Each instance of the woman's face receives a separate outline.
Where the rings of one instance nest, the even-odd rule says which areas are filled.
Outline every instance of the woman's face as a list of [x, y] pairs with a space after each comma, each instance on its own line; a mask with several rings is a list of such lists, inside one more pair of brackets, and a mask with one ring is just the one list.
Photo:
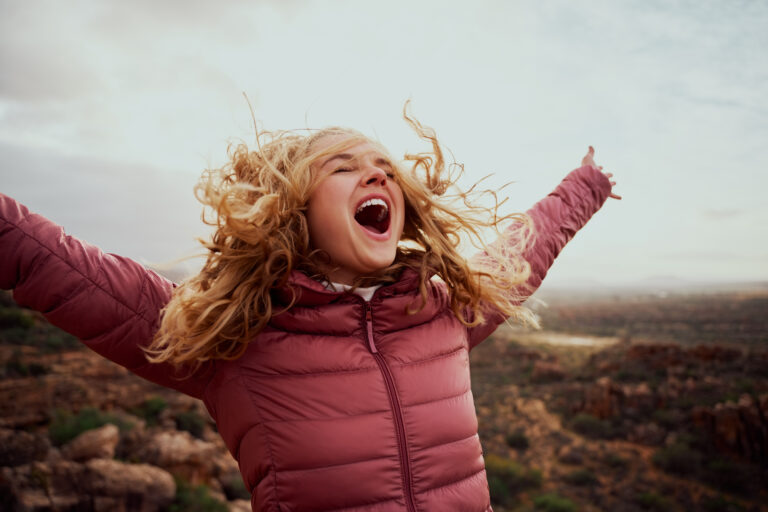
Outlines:
[[[395, 258], [398, 243], [402, 234], [404, 222], [404, 199], [400, 187], [395, 180], [395, 170], [388, 157], [370, 142], [361, 141], [332, 154], [321, 157], [311, 165], [311, 172], [319, 182], [308, 201], [307, 218], [311, 244], [314, 249], [320, 249], [328, 255], [330, 262], [324, 269], [332, 281], [350, 285], [356, 277], [369, 275], [392, 264]], [[343, 142], [352, 136], [341, 134], [324, 137], [315, 143], [313, 149], [320, 151]]]

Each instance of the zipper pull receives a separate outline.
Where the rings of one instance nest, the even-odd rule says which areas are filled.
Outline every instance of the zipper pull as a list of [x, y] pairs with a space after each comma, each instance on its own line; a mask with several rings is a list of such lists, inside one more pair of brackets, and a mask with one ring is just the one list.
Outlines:
[[367, 332], [367, 340], [369, 348], [372, 353], [378, 353], [374, 340], [372, 324], [372, 313], [370, 303], [366, 301], [365, 304], [365, 316]]

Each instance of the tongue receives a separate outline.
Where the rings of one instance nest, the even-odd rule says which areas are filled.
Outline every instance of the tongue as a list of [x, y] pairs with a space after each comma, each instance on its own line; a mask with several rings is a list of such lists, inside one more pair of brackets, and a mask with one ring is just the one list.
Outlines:
[[376, 226], [372, 225], [367, 225], [361, 224], [363, 228], [371, 232], [378, 234], [382, 233]]

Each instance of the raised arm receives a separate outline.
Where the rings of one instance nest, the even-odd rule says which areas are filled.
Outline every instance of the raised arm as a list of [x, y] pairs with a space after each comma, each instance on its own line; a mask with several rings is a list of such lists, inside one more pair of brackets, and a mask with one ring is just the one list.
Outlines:
[[62, 228], [42, 216], [33, 213], [10, 197], [0, 194], [0, 289], [13, 289], [14, 298], [19, 305], [40, 311], [53, 324], [74, 335], [96, 352], [146, 379], [200, 398], [211, 371], [210, 365], [204, 365], [193, 374], [183, 368], [177, 370], [166, 364], [149, 364], [142, 349], [150, 342], [159, 324], [160, 311], [170, 298], [174, 284], [132, 260], [103, 252], [96, 247], [65, 234]]
[[[523, 258], [531, 264], [531, 276], [518, 292], [526, 298], [533, 294], [540, 285], [560, 251], [602, 206], [608, 197], [620, 198], [611, 192], [612, 184], [608, 175], [601, 172], [601, 167], [595, 165], [591, 158], [593, 150], [590, 146], [590, 151], [581, 163], [585, 165], [570, 172], [554, 191], [533, 206], [526, 214], [532, 219], [535, 234], [533, 243], [524, 251]], [[489, 336], [504, 319], [501, 315], [489, 314], [485, 323], [469, 329], [469, 345], [471, 349]]]

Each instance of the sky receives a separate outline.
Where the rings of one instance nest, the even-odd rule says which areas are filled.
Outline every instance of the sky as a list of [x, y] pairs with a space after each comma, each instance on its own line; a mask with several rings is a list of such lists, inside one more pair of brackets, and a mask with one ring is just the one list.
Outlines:
[[768, 46], [768, 1], [563, 1], [276, 1], [82, 1], [0, 0], [0, 190], [64, 226], [68, 232], [112, 252], [155, 265], [200, 252], [195, 237], [207, 235], [192, 189], [202, 170], [225, 163], [228, 144], [254, 141], [254, 120], [263, 129], [319, 128], [330, 125], [351, 126], [379, 140], [396, 155], [426, 149], [401, 118], [404, 102], [410, 98], [412, 112], [422, 123], [434, 127], [442, 143], [466, 169], [464, 187], [491, 173], [484, 185], [494, 189], [507, 182], [505, 212], [525, 211], [551, 191], [580, 161], [590, 144], [596, 148], [595, 160], [615, 175], [620, 201], [610, 199], [560, 255], [545, 285], [595, 287], [646, 282], [768, 281]]

